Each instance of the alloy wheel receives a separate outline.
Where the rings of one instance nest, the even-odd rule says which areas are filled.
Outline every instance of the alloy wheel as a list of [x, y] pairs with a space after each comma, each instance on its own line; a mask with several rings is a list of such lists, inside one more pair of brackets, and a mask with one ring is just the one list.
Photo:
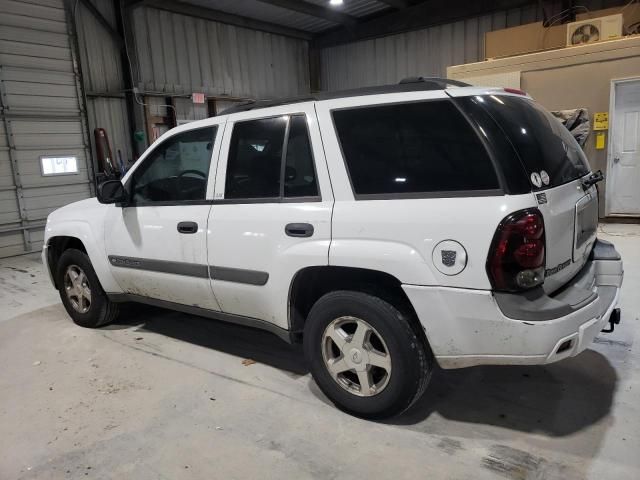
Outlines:
[[344, 316], [334, 319], [325, 329], [322, 339], [322, 352], [325, 366], [332, 377], [342, 388], [357, 396], [368, 397], [379, 394], [388, 384], [392, 370], [391, 356], [384, 340], [377, 330], [364, 320], [351, 316]]
[[91, 289], [85, 272], [78, 265], [69, 265], [65, 271], [64, 280], [64, 286], [67, 297], [73, 309], [78, 312], [84, 314], [88, 312], [91, 306]]

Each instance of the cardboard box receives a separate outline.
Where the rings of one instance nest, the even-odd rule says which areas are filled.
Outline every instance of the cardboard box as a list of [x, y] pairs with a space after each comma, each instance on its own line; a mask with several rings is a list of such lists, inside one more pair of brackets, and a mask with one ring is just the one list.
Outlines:
[[566, 25], [555, 25], [547, 28], [543, 27], [543, 22], [536, 22], [506, 29], [487, 32], [485, 36], [485, 58], [487, 59], [518, 55], [528, 53], [564, 47], [566, 42]]

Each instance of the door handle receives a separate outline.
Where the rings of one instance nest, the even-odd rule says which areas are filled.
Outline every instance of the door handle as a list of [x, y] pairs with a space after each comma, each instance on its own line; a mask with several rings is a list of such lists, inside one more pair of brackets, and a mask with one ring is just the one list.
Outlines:
[[293, 237], [300, 237], [304, 238], [313, 236], [314, 230], [313, 225], [306, 223], [290, 223], [285, 226], [285, 231], [286, 235]]
[[192, 234], [197, 233], [198, 229], [198, 225], [196, 222], [188, 221], [184, 221], [186, 222], [182, 222], [178, 223], [177, 228], [178, 232], [182, 234]]

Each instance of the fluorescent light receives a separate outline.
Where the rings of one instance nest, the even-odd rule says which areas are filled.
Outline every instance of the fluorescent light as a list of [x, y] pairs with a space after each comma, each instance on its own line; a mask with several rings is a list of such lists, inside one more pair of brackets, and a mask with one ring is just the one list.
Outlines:
[[343, 4], [343, 0], [330, 0], [330, 5], [334, 6], [338, 6]]

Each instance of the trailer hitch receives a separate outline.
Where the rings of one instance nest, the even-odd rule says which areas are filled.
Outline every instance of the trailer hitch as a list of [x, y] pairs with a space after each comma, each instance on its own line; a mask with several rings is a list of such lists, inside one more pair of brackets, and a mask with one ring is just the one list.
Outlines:
[[619, 308], [615, 308], [612, 312], [609, 318], [609, 322], [610, 328], [606, 329], [602, 329], [601, 332], [606, 333], [610, 333], [614, 331], [616, 325], [620, 324], [621, 318], [620, 310]]

